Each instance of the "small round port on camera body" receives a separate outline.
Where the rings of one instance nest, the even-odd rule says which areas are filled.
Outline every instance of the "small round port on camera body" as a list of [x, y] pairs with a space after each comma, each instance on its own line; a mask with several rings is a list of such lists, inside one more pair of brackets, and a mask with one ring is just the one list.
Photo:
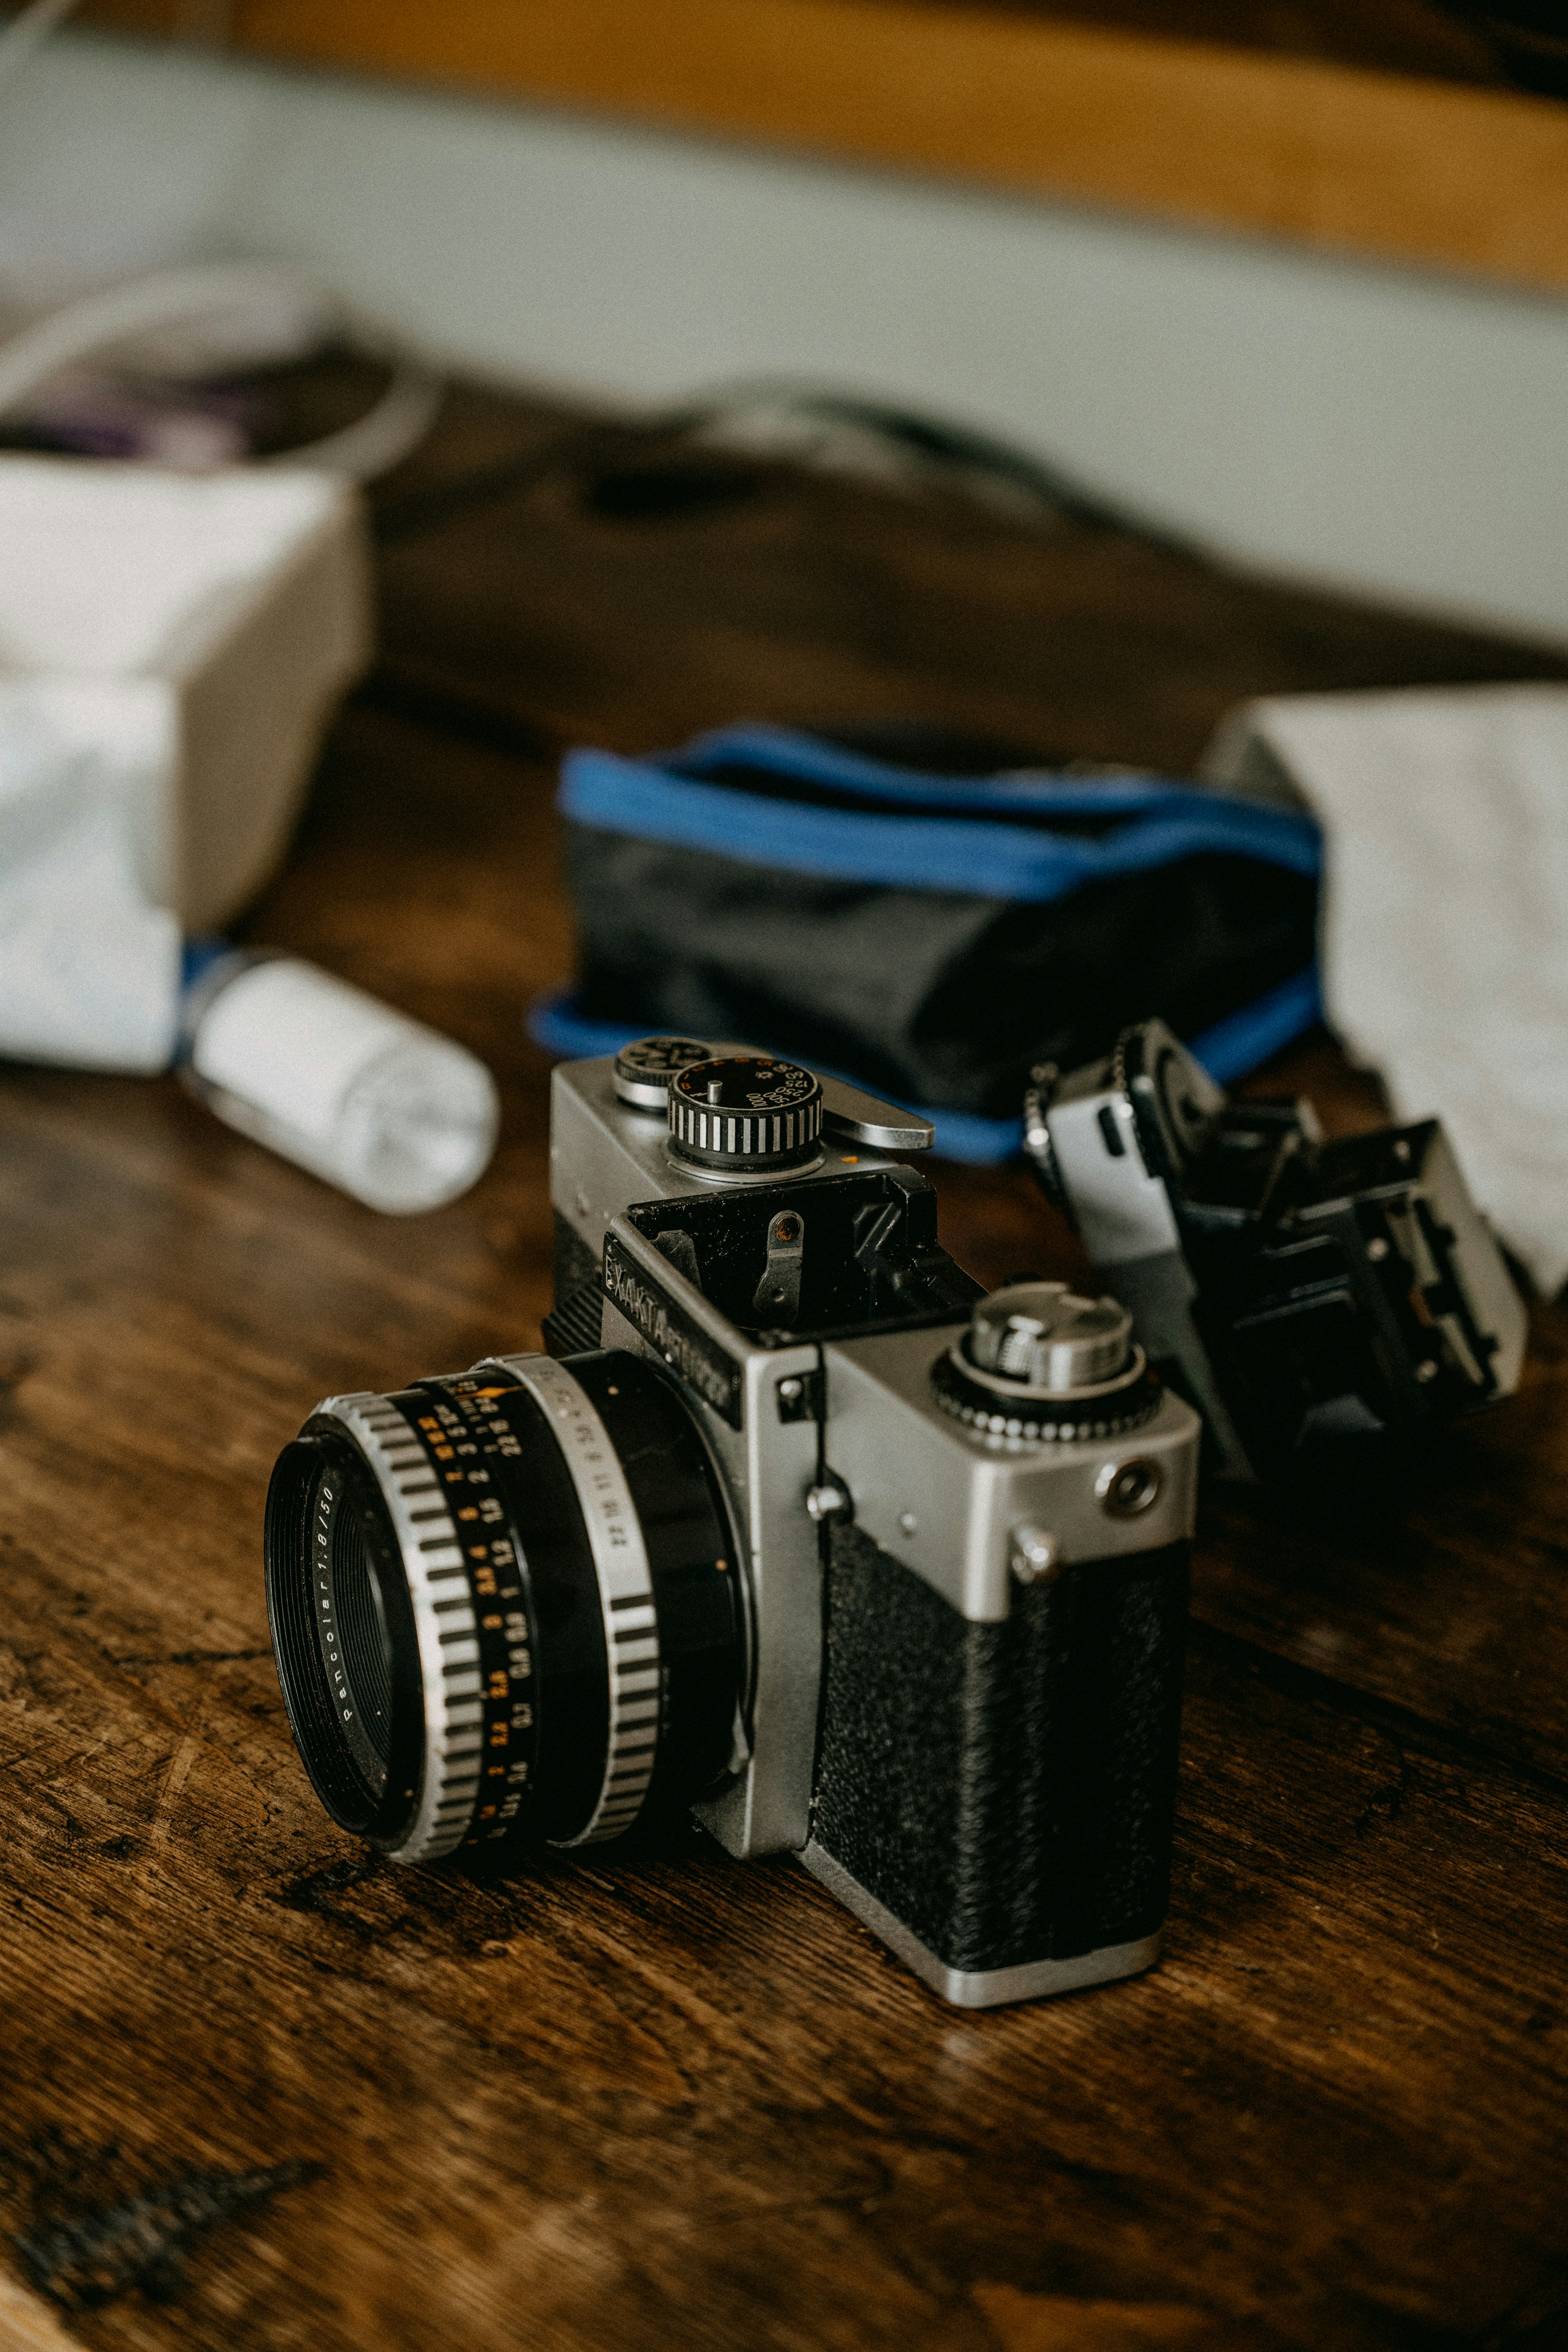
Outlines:
[[1163, 1474], [1158, 1462], [1142, 1456], [1130, 1461], [1107, 1464], [1097, 1475], [1095, 1494], [1108, 1516], [1120, 1519], [1134, 1518], [1151, 1508], [1158, 1499], [1163, 1486]]

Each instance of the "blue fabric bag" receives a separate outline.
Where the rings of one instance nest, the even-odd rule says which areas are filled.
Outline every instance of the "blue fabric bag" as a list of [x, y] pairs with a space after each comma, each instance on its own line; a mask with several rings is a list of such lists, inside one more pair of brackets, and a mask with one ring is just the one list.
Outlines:
[[1311, 819], [1292, 811], [1143, 773], [1013, 771], [964, 773], [949, 743], [931, 738], [932, 766], [873, 755], [865, 737], [741, 724], [701, 736], [679, 751], [640, 761], [586, 748], [566, 756], [560, 792], [584, 963], [578, 988], [534, 1006], [529, 1025], [538, 1043], [561, 1055], [603, 1053], [653, 1029], [755, 1043], [848, 1076], [935, 1118], [939, 1149], [963, 1160], [999, 1160], [1016, 1148], [1026, 1073], [1041, 1059], [1069, 1068], [1107, 1050], [1126, 1023], [1159, 1014], [1228, 1084], [1321, 1018], [1314, 955], [1320, 839]]

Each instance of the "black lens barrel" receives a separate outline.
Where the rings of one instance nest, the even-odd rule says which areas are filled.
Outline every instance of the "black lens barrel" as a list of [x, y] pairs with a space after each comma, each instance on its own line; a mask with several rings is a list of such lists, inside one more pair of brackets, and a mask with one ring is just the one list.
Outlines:
[[684, 1804], [720, 1778], [731, 1759], [738, 1710], [743, 1700], [744, 1608], [740, 1553], [723, 1490], [689, 1408], [668, 1374], [637, 1358], [620, 1351], [598, 1351], [571, 1360], [567, 1367], [592, 1401], [615, 1446], [633, 1496], [649, 1565], [657, 1618], [662, 1691], [659, 1745], [650, 1803]]
[[[294, 1738], [321, 1801], [342, 1826], [374, 1839], [388, 1836], [407, 1813], [405, 1790], [417, 1783], [425, 1736], [417, 1641], [399, 1548], [376, 1477], [344, 1430], [318, 1417], [279, 1459], [268, 1491], [264, 1544], [274, 1656]], [[343, 1613], [351, 1632], [334, 1640], [333, 1621], [345, 1587], [362, 1579], [374, 1582], [376, 1601], [356, 1596]], [[371, 1663], [364, 1620], [378, 1615], [385, 1633], [385, 1650]]]
[[597, 1351], [558, 1364], [546, 1358], [503, 1359], [384, 1397], [332, 1401], [279, 1458], [268, 1504], [267, 1578], [279, 1673], [291, 1725], [312, 1782], [333, 1817], [395, 1857], [416, 1860], [478, 1843], [597, 1840], [688, 1802], [720, 1777], [730, 1760], [742, 1688], [743, 1615], [740, 1567], [721, 1483], [684, 1398], [662, 1370], [626, 1353]]

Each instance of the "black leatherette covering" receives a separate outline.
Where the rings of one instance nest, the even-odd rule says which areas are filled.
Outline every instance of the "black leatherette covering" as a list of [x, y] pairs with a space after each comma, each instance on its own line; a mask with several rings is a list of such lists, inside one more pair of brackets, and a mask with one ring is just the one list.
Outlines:
[[852, 1525], [832, 1531], [827, 1584], [826, 1664], [814, 1838], [950, 1968], [980, 1972], [1077, 1955], [1146, 1937], [1160, 1926], [1167, 1906], [1188, 1581], [1186, 1544], [1068, 1568], [1053, 1582], [1014, 1591], [1011, 1615], [1000, 1622], [973, 1622]]
[[553, 1215], [554, 1257], [553, 1306], [543, 1320], [542, 1334], [546, 1351], [557, 1359], [599, 1348], [604, 1300], [600, 1261], [557, 1209]]

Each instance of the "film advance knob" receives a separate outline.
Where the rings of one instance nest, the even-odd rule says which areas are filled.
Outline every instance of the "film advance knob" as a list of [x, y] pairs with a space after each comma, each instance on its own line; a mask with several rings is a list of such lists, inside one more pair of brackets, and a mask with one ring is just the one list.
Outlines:
[[816, 1162], [824, 1115], [821, 1088], [814, 1074], [797, 1064], [763, 1055], [717, 1056], [684, 1068], [672, 1076], [668, 1092], [669, 1151], [673, 1159], [695, 1169], [740, 1174], [782, 1172]]

